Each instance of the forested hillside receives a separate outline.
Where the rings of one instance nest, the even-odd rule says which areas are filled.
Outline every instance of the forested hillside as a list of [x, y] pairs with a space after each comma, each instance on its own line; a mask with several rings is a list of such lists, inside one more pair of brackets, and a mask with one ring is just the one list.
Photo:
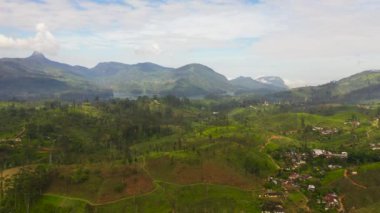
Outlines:
[[[32, 212], [87, 212], [132, 211], [138, 209], [144, 212], [191, 211], [241, 211], [256, 212], [273, 209], [293, 212], [297, 209], [321, 211], [326, 208], [331, 210], [359, 208], [370, 209], [378, 202], [372, 183], [360, 178], [369, 171], [375, 179], [379, 157], [377, 140], [380, 136], [378, 121], [380, 109], [378, 105], [344, 106], [340, 105], [299, 105], [273, 104], [247, 99], [218, 99], [192, 100], [168, 96], [161, 98], [142, 97], [135, 100], [119, 100], [76, 103], [64, 102], [2, 102], [0, 107], [0, 155], [3, 168], [1, 172], [1, 211]], [[352, 205], [349, 193], [356, 188], [366, 187], [361, 193], [373, 202], [364, 199]], [[336, 195], [340, 198], [336, 203], [317, 202]]]

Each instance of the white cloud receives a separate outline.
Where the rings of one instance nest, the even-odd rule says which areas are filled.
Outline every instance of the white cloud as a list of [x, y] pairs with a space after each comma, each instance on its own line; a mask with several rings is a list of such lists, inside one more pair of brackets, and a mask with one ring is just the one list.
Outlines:
[[283, 79], [286, 85], [291, 88], [295, 88], [305, 86], [307, 86], [307, 82], [306, 82], [303, 80], [295, 80]]
[[34, 51], [34, 50], [42, 52], [48, 54], [56, 54], [59, 48], [59, 45], [52, 33], [48, 30], [47, 26], [43, 23], [38, 23], [40, 24], [37, 24], [35, 29], [36, 31], [36, 35], [32, 38], [18, 38], [8, 37], [4, 35], [0, 34], [0, 48], [15, 49], [21, 49], [30, 51]]
[[139, 46], [134, 50], [135, 54], [143, 56], [152, 56], [160, 54], [162, 51], [160, 47], [157, 43], [153, 43], [145, 46]]
[[[92, 65], [102, 56], [108, 60], [112, 60], [111, 56], [118, 56], [112, 59], [130, 63], [154, 59], [158, 63], [169, 66], [177, 66], [192, 62], [199, 62], [215, 67], [217, 71], [231, 77], [239, 76], [278, 75], [294, 81], [304, 79], [309, 83], [319, 83], [331, 78], [336, 79], [365, 69], [380, 68], [380, 1], [373, 0], [263, 0], [256, 4], [247, 4], [247, 0], [206, 0], [182, 1], [168, 0], [161, 4], [151, 5], [153, 1], [133, 0], [126, 0], [127, 4], [123, 6], [119, 4], [98, 4], [90, 1], [48, 0], [41, 4], [23, 0], [0, 0], [0, 29], [21, 29], [25, 31], [33, 31], [31, 27], [38, 23], [47, 23], [49, 30], [44, 26], [40, 26], [35, 38], [12, 38], [4, 32], [0, 33], [0, 57], [5, 55], [1, 48], [11, 48], [28, 49], [37, 48], [44, 51], [53, 52], [57, 50], [59, 42], [63, 55], [71, 54], [69, 62], [79, 64], [84, 62], [78, 58], [87, 57], [86, 62]], [[235, 42], [243, 38], [255, 38], [254, 42], [245, 49]], [[214, 50], [199, 56], [194, 56], [195, 51]], [[237, 50], [226, 53], [230, 47]], [[49, 31], [55, 32], [56, 38]], [[95, 55], [92, 63], [90, 58]]]

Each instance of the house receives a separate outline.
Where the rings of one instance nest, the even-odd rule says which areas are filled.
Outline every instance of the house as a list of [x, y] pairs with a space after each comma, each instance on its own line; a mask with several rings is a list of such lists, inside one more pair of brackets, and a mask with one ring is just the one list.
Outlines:
[[380, 150], [380, 143], [375, 144], [373, 143], [370, 144], [371, 150], [375, 150], [373, 151], [377, 150]]
[[336, 128], [332, 128], [334, 129], [325, 129], [320, 132], [322, 135], [330, 135], [338, 133], [338, 129]]
[[280, 202], [265, 202], [262, 207], [262, 211], [260, 212], [265, 213], [285, 213], [284, 208]]
[[282, 197], [285, 195], [281, 192], [271, 191], [266, 192], [263, 196], [263, 197], [270, 198], [277, 198]]
[[319, 133], [323, 135], [330, 135], [335, 134], [339, 132], [337, 128], [325, 128], [316, 126], [312, 128], [312, 130]]
[[313, 185], [308, 185], [308, 191], [315, 191], [316, 187]]
[[341, 158], [347, 158], [348, 157], [348, 153], [346, 152], [341, 152]]
[[326, 151], [325, 150], [317, 149], [313, 149], [313, 155], [314, 157], [318, 157], [324, 155]]
[[359, 121], [355, 120], [353, 121], [348, 121], [343, 123], [346, 125], [351, 125], [351, 126], [356, 128], [360, 126], [361, 123]]
[[351, 125], [356, 128], [360, 126], [361, 123], [358, 121], [353, 121], [352, 120]]
[[333, 193], [330, 193], [328, 194], [323, 197], [323, 203], [325, 203], [325, 209], [327, 210], [331, 208], [335, 208], [339, 206], [339, 202], [337, 194]]
[[308, 180], [312, 178], [312, 176], [307, 174], [305, 174], [301, 176], [300, 177], [299, 179], [303, 181], [304, 181]]
[[318, 149], [313, 149], [313, 157], [325, 156], [327, 158], [335, 157], [344, 159], [349, 157], [347, 152], [341, 152], [340, 154], [336, 153], [333, 153], [329, 151]]
[[332, 153], [328, 153], [327, 157], [333, 157], [342, 158], [343, 159], [348, 158], [348, 153], [346, 152], [341, 152], [341, 154]]
[[339, 165], [333, 165], [331, 164], [327, 166], [329, 167], [327, 168], [332, 169], [338, 169], [343, 167]]
[[296, 180], [301, 176], [297, 173], [293, 173], [288, 177], [290, 181], [291, 179], [292, 181]]
[[278, 181], [273, 177], [269, 177], [268, 180], [268, 182], [271, 182], [276, 185], [278, 184]]

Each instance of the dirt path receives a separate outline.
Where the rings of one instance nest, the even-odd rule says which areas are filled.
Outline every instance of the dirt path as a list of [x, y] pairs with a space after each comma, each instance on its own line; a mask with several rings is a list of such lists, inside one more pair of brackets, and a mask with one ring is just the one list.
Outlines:
[[100, 206], [105, 205], [114, 204], [118, 202], [137, 198], [142, 197], [148, 196], [153, 193], [157, 191], [158, 189], [162, 189], [162, 187], [159, 183], [174, 185], [180, 187], [188, 187], [201, 185], [220, 186], [221, 186], [242, 191], [251, 192], [261, 192], [264, 190], [246, 190], [236, 187], [224, 185], [205, 183], [201, 183], [185, 184], [181, 184], [166, 182], [164, 181], [154, 180], [154, 182], [156, 186], [152, 191], [142, 194], [133, 196], [129, 196], [114, 200], [105, 202], [96, 202], [96, 203], [86, 199], [76, 197], [72, 197], [68, 196], [49, 193], [45, 193], [44, 195], [61, 198], [79, 201], [87, 203], [91, 205], [92, 206]]
[[349, 180], [352, 184], [358, 187], [365, 189], [367, 189], [367, 186], [362, 185], [359, 183], [358, 183], [349, 177], [348, 172], [348, 171], [346, 168], [344, 172], [344, 177]]
[[261, 151], [263, 151], [266, 146], [273, 140], [276, 140], [284, 138], [281, 136], [275, 135], [273, 135], [269, 137], [264, 144], [261, 145], [260, 150]]
[[6, 179], [10, 178], [19, 172], [19, 170], [23, 167], [14, 167], [16, 168], [7, 169], [3, 171], [3, 177]]
[[34, 165], [28, 165], [26, 166], [21, 166], [8, 169], [4, 170], [2, 173], [4, 179], [8, 179], [13, 177], [12, 176], [16, 175], [22, 168], [26, 169], [33, 168], [36, 166]]
[[306, 200], [306, 202], [303, 207], [304, 207], [305, 210], [306, 208], [306, 212], [312, 212], [312, 211], [308, 205], [307, 205], [309, 202], [309, 200], [307, 196], [303, 195]]
[[19, 133], [18, 132], [16, 136], [13, 137], [15, 138], [5, 139], [0, 139], [0, 142], [9, 141], [19, 142], [21, 141], [21, 137], [25, 134], [26, 130], [25, 126], [24, 128], [23, 126], [22, 129]]
[[[11, 179], [13, 176], [20, 172], [20, 170], [24, 168], [25, 169], [32, 168], [36, 166], [34, 165], [29, 165], [25, 166], [21, 166], [8, 169], [4, 170], [1, 172], [0, 173], [0, 178], [3, 178], [3, 180]], [[4, 185], [4, 190], [8, 189], [5, 186]], [[0, 183], [0, 187], [2, 187], [1, 185]]]
[[338, 211], [339, 212], [345, 212], [344, 203], [343, 205], [344, 194], [343, 196], [339, 196], [339, 199], [338, 197], [340, 205]]
[[264, 191], [262, 189], [252, 190], [248, 189], [244, 189], [237, 187], [219, 184], [205, 183], [204, 182], [188, 184], [181, 184], [163, 181], [154, 179], [146, 168], [146, 161], [144, 157], [142, 159], [142, 170], [147, 173], [148, 176], [152, 179], [155, 186], [153, 190], [145, 193], [133, 196], [129, 196], [114, 200], [105, 202], [92, 202], [92, 201], [76, 197], [72, 197], [68, 196], [49, 193], [45, 193], [45, 195], [55, 197], [74, 200], [84, 202], [92, 206], [99, 206], [113, 204], [123, 201], [133, 199], [140, 197], [143, 197], [148, 196], [153, 193], [160, 189], [164, 189], [162, 188], [164, 187], [160, 185], [163, 184], [174, 185], [180, 187], [187, 187], [196, 186], [200, 185], [221, 186], [237, 190], [249, 192], [260, 192]]
[[[262, 152], [263, 152], [265, 148], [272, 140], [276, 140], [284, 138], [282, 136], [274, 135], [273, 135], [269, 137], [264, 144], [261, 145], [260, 150]], [[280, 169], [281, 168], [275, 161], [272, 157], [271, 155], [267, 154], [272, 163], [276, 166], [276, 169]]]
[[24, 126], [21, 131], [16, 135], [15, 139], [17, 139], [21, 138], [24, 134], [26, 130], [26, 129]]

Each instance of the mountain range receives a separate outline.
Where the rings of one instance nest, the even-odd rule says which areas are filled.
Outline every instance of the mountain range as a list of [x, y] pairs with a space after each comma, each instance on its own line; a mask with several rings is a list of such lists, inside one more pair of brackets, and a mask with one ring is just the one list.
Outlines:
[[0, 58], [0, 100], [9, 100], [13, 99], [24, 100], [58, 99], [65, 100], [92, 100], [96, 98], [105, 99], [114, 98], [132, 98], [145, 95], [150, 96], [171, 95], [194, 98], [212, 95], [253, 95], [276, 101], [283, 101], [318, 103], [352, 103], [363, 102], [380, 99], [380, 70], [375, 70], [364, 71], [340, 80], [317, 86], [313, 86], [290, 89], [280, 77], [272, 76], [260, 77], [256, 79], [249, 77], [240, 77], [230, 80], [205, 65], [193, 63], [177, 68], [166, 67], [151, 63], [126, 64], [115, 62], [102, 62], [91, 68], [79, 66], [74, 66], [49, 60], [42, 53], [34, 52], [31, 56], [24, 58]]
[[267, 94], [275, 92], [284, 91], [288, 89], [281, 78], [277, 77], [262, 77], [255, 80], [248, 77], [240, 77], [230, 81], [224, 76], [218, 73], [206, 66], [199, 64], [190, 64], [177, 68], [166, 67], [151, 63], [126, 64], [115, 62], [106, 62], [100, 63], [92, 68], [88, 68], [80, 66], [73, 66], [49, 60], [42, 53], [34, 52], [30, 57], [24, 58], [6, 58], [0, 59], [0, 99], [4, 100], [15, 99], [50, 99], [81, 100], [92, 99], [96, 97], [104, 99], [115, 97], [135, 97], [145, 95], [172, 95], [188, 97], [203, 97], [207, 95], [232, 95], [246, 93]]
[[78, 66], [72, 66], [65, 64], [51, 61], [42, 54], [35, 51], [30, 57], [24, 58], [6, 58], [0, 59], [0, 99], [4, 100], [15, 99], [25, 99], [29, 100], [38, 99], [50, 99], [57, 98], [67, 100], [83, 100], [98, 97], [104, 98], [112, 96], [112, 91], [110, 90], [99, 88], [78, 74], [82, 70], [88, 69], [86, 68]]

